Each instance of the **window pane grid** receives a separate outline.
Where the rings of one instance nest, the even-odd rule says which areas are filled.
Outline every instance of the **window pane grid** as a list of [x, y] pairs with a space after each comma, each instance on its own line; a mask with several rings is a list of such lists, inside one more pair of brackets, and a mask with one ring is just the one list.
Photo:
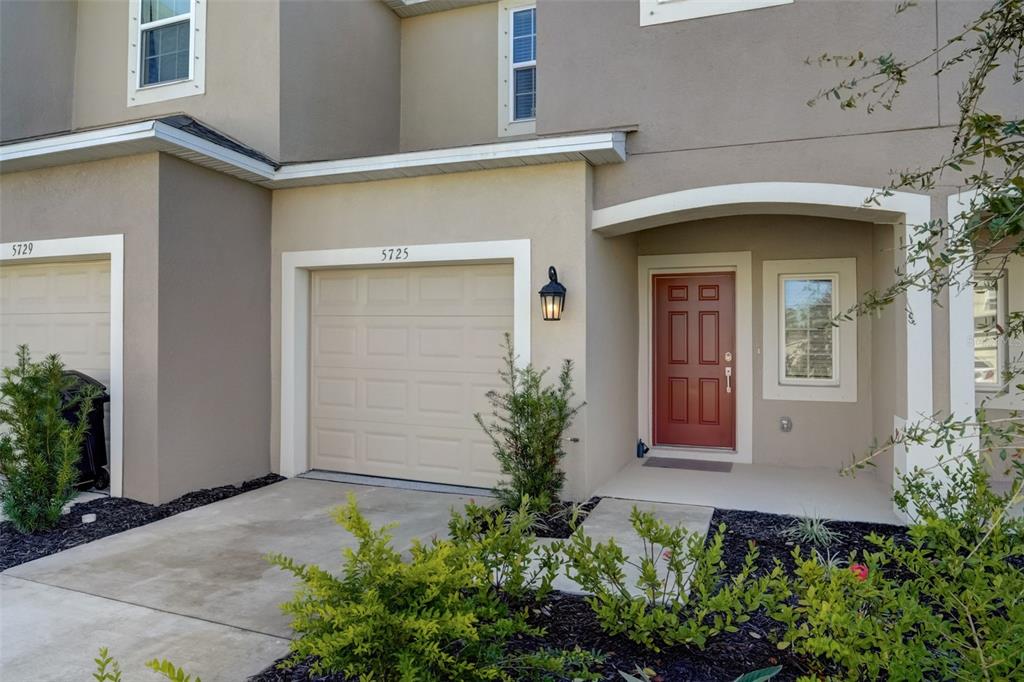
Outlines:
[[191, 0], [141, 0], [141, 23], [143, 24], [186, 14], [190, 12]]
[[976, 385], [992, 389], [1000, 384], [1002, 373], [1000, 311], [999, 299], [1000, 295], [999, 279], [993, 277], [981, 278], [974, 285], [973, 294], [974, 342], [974, 368]]
[[830, 278], [809, 278], [784, 278], [782, 282], [783, 308], [783, 376], [787, 379], [821, 381], [835, 380], [835, 328], [832, 324], [834, 288], [835, 282]]
[[190, 21], [185, 21], [142, 31], [141, 67], [141, 85], [148, 85], [190, 78]]
[[514, 89], [513, 93], [514, 103], [514, 120], [535, 118], [536, 86], [536, 67], [527, 67], [514, 70]]

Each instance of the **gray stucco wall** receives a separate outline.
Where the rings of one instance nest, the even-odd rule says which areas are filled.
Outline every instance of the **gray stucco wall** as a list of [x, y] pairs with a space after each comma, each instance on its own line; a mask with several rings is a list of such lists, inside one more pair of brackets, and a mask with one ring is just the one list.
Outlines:
[[0, 140], [10, 140], [70, 129], [76, 42], [75, 38], [77, 9], [75, 0], [4, 0], [0, 5]]
[[35, 240], [124, 233], [124, 489], [126, 496], [154, 503], [160, 501], [158, 429], [158, 358], [159, 336], [158, 186], [159, 162], [157, 153], [0, 176], [0, 241]]
[[285, 0], [280, 6], [280, 90], [281, 124], [280, 147], [281, 161], [318, 160], [391, 153], [397, 151], [399, 137], [400, 19], [380, 0]]
[[248, 2], [244, 0], [219, 0], [209, 3], [207, 11], [206, 77], [205, 94], [131, 107], [127, 107], [127, 68], [129, 12], [129, 0], [103, 0], [78, 2], [77, 45], [72, 123], [75, 128], [99, 126], [183, 112], [275, 158], [279, 155], [279, 22], [277, 2]]
[[198, 488], [235, 483], [267, 473], [270, 469], [269, 447], [270, 415], [270, 191], [165, 155], [160, 155], [159, 178], [160, 241], [159, 248], [159, 489], [162, 502]]

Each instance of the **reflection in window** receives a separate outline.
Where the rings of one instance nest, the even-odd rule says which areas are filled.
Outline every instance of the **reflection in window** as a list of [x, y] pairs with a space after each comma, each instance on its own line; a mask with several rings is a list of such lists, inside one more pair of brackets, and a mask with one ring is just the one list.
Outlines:
[[821, 382], [834, 383], [836, 379], [836, 328], [833, 324], [836, 279], [832, 276], [798, 277], [781, 277], [782, 316], [782, 358], [783, 380], [796, 380], [800, 382]]
[[141, 0], [141, 20], [140, 85], [144, 86], [189, 79], [191, 75], [191, 34], [192, 0]]
[[1002, 367], [1000, 347], [1002, 331], [1000, 296], [1000, 281], [996, 276], [978, 276], [974, 284], [973, 295], [975, 384], [980, 388], [994, 389], [998, 387], [1002, 373]]

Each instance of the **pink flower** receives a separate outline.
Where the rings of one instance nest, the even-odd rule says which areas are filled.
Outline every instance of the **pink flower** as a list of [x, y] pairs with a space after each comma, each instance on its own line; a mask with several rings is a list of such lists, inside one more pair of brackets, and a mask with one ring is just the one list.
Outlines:
[[849, 569], [859, 581], [866, 581], [869, 575], [869, 569], [866, 565], [859, 563], [855, 563], [850, 565]]
[[667, 560], [672, 558], [672, 551], [667, 549], [663, 551], [663, 555], [661, 556]]

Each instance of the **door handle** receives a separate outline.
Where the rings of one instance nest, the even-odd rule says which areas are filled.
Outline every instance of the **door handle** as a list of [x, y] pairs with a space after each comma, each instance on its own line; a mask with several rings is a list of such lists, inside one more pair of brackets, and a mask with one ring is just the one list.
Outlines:
[[726, 390], [728, 394], [732, 392], [731, 380], [732, 372], [732, 367], [726, 367], [725, 369], [726, 385]]

